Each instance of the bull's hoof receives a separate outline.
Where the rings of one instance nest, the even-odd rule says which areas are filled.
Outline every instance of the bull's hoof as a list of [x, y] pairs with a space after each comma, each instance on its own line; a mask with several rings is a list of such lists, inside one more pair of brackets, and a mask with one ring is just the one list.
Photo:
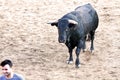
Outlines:
[[83, 49], [83, 52], [86, 52], [87, 50], [88, 49]]
[[67, 60], [67, 64], [72, 64], [74, 62], [72, 61]]
[[91, 50], [90, 52], [93, 56], [94, 54], [94, 50]]
[[76, 68], [80, 68], [81, 65], [79, 63], [77, 66], [76, 64]]

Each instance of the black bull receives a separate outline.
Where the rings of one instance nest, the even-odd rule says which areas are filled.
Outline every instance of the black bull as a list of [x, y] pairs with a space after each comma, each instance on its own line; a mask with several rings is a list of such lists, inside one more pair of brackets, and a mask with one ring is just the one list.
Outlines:
[[73, 59], [72, 53], [74, 48], [76, 47], [76, 59], [75, 63], [76, 67], [79, 67], [80, 63], [79, 58], [79, 54], [82, 48], [84, 52], [84, 50], [86, 47], [85, 43], [86, 41], [86, 35], [88, 34], [90, 35], [91, 45], [90, 49], [92, 53], [92, 50], [94, 50], [94, 46], [93, 43], [94, 39], [95, 31], [98, 26], [99, 21], [97, 13], [93, 7], [89, 4], [85, 4], [85, 5], [77, 7], [75, 10], [65, 15], [57, 21], [56, 22], [48, 23], [51, 24], [53, 27], [54, 25], [57, 26], [58, 30], [59, 37], [58, 40], [60, 43], [65, 43], [68, 48], [69, 52], [69, 56], [70, 54], [69, 58], [68, 63], [70, 63], [74, 60]]

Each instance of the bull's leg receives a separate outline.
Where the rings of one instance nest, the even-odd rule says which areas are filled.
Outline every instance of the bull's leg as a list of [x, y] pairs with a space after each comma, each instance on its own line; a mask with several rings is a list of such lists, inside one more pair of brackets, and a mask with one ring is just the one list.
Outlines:
[[91, 41], [91, 48], [90, 46], [91, 53], [94, 49], [94, 42], [93, 44], [94, 39], [95, 31], [91, 31], [90, 33]]
[[86, 35], [83, 41], [83, 52], [85, 52], [86, 46]]
[[69, 48], [69, 60], [67, 62], [68, 64], [73, 63], [73, 58], [72, 51], [74, 50]]
[[76, 68], [79, 68], [80, 67], [79, 54], [81, 50], [82, 49], [78, 48], [76, 50], [76, 63], [75, 61]]
[[76, 49], [76, 63], [75, 61], [76, 68], [79, 68], [80, 66], [79, 56], [81, 49], [83, 46], [83, 41], [81, 39]]

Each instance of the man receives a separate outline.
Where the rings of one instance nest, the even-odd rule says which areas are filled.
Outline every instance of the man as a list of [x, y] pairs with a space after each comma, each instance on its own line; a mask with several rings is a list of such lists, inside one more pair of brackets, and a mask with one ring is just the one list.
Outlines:
[[6, 59], [7, 60], [2, 61], [0, 65], [1, 65], [2, 69], [3, 75], [0, 76], [0, 80], [25, 80], [22, 76], [22, 75], [14, 73], [12, 70], [12, 67], [13, 65], [11, 61]]

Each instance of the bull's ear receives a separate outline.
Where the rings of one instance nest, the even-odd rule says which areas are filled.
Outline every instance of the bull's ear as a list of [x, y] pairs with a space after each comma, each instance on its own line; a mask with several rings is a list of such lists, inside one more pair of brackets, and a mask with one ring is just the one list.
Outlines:
[[69, 24], [69, 28], [72, 29], [76, 29], [76, 28], [78, 24], [79, 23], [73, 20], [68, 20]]
[[52, 25], [50, 26], [57, 26], [58, 24], [57, 20], [56, 22], [47, 23]]

